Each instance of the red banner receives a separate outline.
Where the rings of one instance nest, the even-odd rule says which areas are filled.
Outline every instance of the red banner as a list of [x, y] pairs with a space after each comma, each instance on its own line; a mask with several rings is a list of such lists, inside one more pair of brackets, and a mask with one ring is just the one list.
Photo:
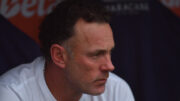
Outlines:
[[9, 19], [9, 21], [17, 27], [22, 31], [24, 32], [33, 39], [37, 42], [38, 42], [38, 28], [40, 23], [45, 15], [47, 15], [54, 7], [57, 3], [56, 0], [1, 0], [0, 3], [0, 11], [3, 16]]
[[162, 3], [169, 8], [177, 15], [180, 17], [180, 0], [161, 0]]
[[[52, 11], [52, 10], [58, 2], [63, 1], [61, 0], [1, 0], [0, 3], [0, 11], [2, 15], [8, 19], [9, 19], [9, 21], [22, 31], [25, 33], [37, 42], [38, 42], [38, 29], [39, 25], [44, 17], [46, 15], [50, 12]], [[162, 3], [169, 8], [177, 15], [180, 17], [180, 0], [161, 0]]]

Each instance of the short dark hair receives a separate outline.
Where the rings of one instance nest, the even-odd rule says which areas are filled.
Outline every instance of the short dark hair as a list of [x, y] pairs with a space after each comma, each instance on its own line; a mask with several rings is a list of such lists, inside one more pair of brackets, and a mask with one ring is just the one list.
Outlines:
[[45, 57], [45, 58], [50, 59], [50, 48], [52, 44], [56, 43], [60, 44], [60, 45], [71, 37], [73, 36], [74, 26], [79, 19], [81, 18], [87, 22], [109, 23], [110, 21], [110, 13], [102, 6], [100, 2], [97, 2], [97, 0], [64, 0], [56, 6], [54, 10], [48, 15], [46, 16], [44, 20], [41, 24], [39, 28], [40, 30], [39, 34], [39, 38], [41, 45], [41, 49]]

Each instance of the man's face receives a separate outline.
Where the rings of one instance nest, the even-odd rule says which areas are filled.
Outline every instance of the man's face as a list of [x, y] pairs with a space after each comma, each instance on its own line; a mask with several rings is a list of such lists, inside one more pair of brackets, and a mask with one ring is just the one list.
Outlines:
[[88, 23], [81, 19], [75, 24], [74, 30], [75, 34], [69, 41], [72, 53], [72, 56], [69, 56], [66, 62], [65, 74], [66, 74], [68, 81], [72, 86], [75, 89], [82, 93], [92, 94], [95, 95], [103, 93], [105, 89], [105, 84], [107, 80], [109, 73], [109, 72], [114, 70], [114, 67], [111, 61], [111, 51], [114, 46], [114, 42], [113, 38], [112, 31], [109, 24], [105, 23]]

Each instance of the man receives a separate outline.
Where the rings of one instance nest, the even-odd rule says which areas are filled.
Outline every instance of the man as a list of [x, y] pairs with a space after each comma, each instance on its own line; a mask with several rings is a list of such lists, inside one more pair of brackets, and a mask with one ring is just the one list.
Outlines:
[[47, 16], [40, 27], [40, 31], [39, 38], [41, 42], [42, 46], [42, 50], [45, 58], [41, 57], [35, 59], [32, 63], [28, 64], [24, 64], [19, 66], [3, 75], [0, 79], [0, 97], [1, 101], [67, 101], [134, 101], [132, 93], [129, 87], [125, 81], [118, 77], [114, 74], [109, 72], [114, 71], [114, 67], [111, 61], [111, 51], [115, 45], [111, 28], [109, 24], [109, 19], [110, 17], [108, 13], [103, 7], [98, 4], [91, 2], [87, 0], [67, 0], [60, 3], [54, 10], [54, 11]]

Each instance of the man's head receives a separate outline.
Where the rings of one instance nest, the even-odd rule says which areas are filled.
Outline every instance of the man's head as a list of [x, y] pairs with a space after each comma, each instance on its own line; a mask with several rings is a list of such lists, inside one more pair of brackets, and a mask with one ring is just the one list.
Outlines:
[[111, 28], [109, 24], [109, 15], [107, 11], [103, 7], [98, 4], [90, 3], [92, 2], [86, 2], [89, 0], [67, 0], [67, 1], [60, 3], [56, 8], [45, 20], [42, 24], [41, 27], [40, 35], [39, 35], [42, 46], [43, 51], [47, 59], [50, 59], [63, 73], [63, 77], [65, 78], [64, 82], [72, 89], [78, 92], [91, 94], [95, 95], [100, 94], [105, 91], [105, 84], [107, 80], [110, 71], [114, 70], [114, 67], [111, 61], [111, 51], [114, 46], [113, 34]]
[[51, 45], [55, 43], [59, 44], [61, 45], [75, 34], [74, 31], [74, 26], [76, 23], [80, 18], [86, 21], [87, 22], [107, 23], [109, 23], [110, 19], [110, 15], [99, 3], [95, 2], [97, 0], [64, 0], [58, 5], [57, 6], [44, 20], [41, 25], [40, 28], [39, 38], [42, 46], [41, 48], [43, 53], [46, 58], [46, 59], [51, 60], [50, 49]]

